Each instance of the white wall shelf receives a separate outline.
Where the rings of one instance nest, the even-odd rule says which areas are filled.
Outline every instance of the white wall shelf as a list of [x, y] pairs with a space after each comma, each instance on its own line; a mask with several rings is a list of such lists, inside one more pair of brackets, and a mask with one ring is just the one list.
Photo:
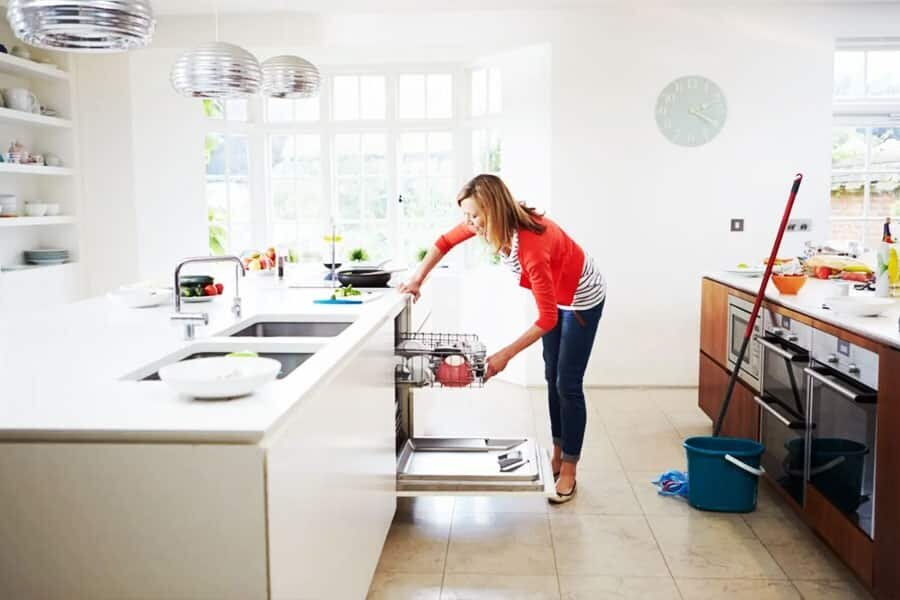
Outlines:
[[66, 167], [52, 167], [28, 164], [4, 163], [0, 163], [0, 173], [7, 173], [33, 175], [62, 176], [74, 175], [74, 170]]
[[72, 216], [26, 217], [6, 217], [0, 218], [0, 228], [9, 227], [24, 227], [41, 226], [62, 225], [73, 224], [77, 223], [77, 219]]
[[71, 128], [72, 124], [71, 120], [30, 113], [23, 111], [0, 107], [0, 123], [19, 123], [32, 124], [37, 126], [61, 128]]
[[77, 268], [78, 263], [76, 260], [54, 265], [44, 265], [22, 264], [4, 266], [0, 266], [0, 277], [13, 277], [21, 275], [30, 275], [38, 271], [47, 272], [54, 270], [69, 270]]
[[47, 80], [68, 81], [70, 77], [68, 72], [56, 67], [20, 58], [7, 54], [0, 53], [0, 73], [5, 73], [19, 77], [38, 78]]

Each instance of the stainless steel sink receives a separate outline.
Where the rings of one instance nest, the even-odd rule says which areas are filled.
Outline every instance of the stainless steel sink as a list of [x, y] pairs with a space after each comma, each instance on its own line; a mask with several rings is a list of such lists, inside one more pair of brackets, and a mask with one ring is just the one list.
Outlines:
[[[258, 356], [277, 360], [281, 363], [282, 367], [277, 376], [277, 379], [282, 379], [287, 376], [296, 369], [313, 355], [313, 353], [289, 352], [258, 352]], [[231, 350], [219, 352], [212, 351], [204, 352], [195, 352], [173, 362], [180, 362], [194, 359], [223, 356], [227, 355]], [[140, 379], [142, 381], [156, 381], [161, 380], [157, 371]]]
[[338, 335], [353, 323], [351, 322], [334, 322], [322, 321], [288, 322], [265, 321], [255, 323], [229, 335], [231, 337], [333, 337]]

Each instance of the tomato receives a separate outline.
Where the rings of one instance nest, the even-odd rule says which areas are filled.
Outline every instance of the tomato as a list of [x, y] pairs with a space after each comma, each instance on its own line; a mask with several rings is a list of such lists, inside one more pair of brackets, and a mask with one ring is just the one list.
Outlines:
[[815, 267], [814, 273], [815, 277], [821, 279], [829, 279], [832, 272], [831, 268], [823, 266]]
[[870, 276], [866, 273], [860, 272], [843, 272], [841, 276], [843, 280], [863, 282], [867, 282]]
[[224, 287], [222, 283], [216, 283], [215, 286], [217, 293], [218, 294], [222, 294], [224, 289]]
[[204, 287], [204, 294], [207, 296], [213, 296], [217, 295], [218, 292], [216, 286], [215, 286], [211, 284]]

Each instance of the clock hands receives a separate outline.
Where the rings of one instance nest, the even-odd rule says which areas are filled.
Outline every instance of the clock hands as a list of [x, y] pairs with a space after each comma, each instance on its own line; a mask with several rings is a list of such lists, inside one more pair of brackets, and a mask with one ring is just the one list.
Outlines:
[[702, 107], [699, 109], [689, 109], [688, 112], [693, 115], [706, 121], [714, 126], [718, 126], [718, 122], [700, 111], [704, 109]]

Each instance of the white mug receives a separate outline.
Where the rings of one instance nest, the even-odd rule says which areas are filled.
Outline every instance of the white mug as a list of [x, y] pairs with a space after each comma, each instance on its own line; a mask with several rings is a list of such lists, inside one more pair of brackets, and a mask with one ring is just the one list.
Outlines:
[[30, 90], [23, 88], [8, 88], [3, 90], [3, 96], [6, 106], [12, 109], [27, 112], [34, 112], [36, 108], [39, 112], [39, 104], [35, 95]]

